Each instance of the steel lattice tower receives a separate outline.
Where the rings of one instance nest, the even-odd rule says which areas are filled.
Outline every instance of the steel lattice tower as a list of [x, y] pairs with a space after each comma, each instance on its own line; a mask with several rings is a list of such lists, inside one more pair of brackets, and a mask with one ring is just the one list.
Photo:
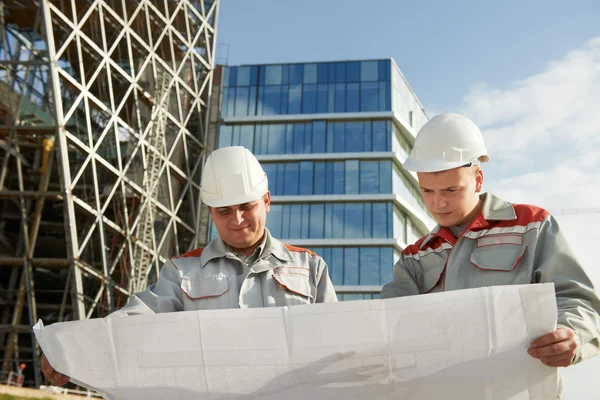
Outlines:
[[218, 0], [0, 0], [0, 324], [4, 374], [17, 362], [32, 363], [36, 387], [40, 384], [38, 353], [32, 341], [31, 326], [41, 317], [45, 323], [104, 316], [124, 304], [129, 294], [153, 281], [166, 257], [196, 248], [204, 239], [199, 237], [200, 213], [199, 182], [207, 144], [208, 106], [211, 92]]

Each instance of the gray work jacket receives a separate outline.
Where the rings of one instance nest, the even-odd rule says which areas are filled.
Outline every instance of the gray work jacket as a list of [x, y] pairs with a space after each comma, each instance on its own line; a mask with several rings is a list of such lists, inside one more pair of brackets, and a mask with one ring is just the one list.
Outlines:
[[438, 225], [427, 235], [403, 250], [400, 258], [394, 268], [394, 280], [383, 287], [381, 297], [386, 298], [488, 286], [554, 282], [558, 312], [558, 325], [571, 328], [576, 334], [580, 342], [574, 361], [576, 363], [597, 355], [600, 350], [600, 299], [590, 279], [571, 251], [559, 228], [557, 221], [545, 210], [535, 206], [511, 204], [490, 194], [483, 194], [484, 205], [480, 214], [456, 239], [449, 229]]
[[328, 267], [322, 258], [311, 251], [283, 244], [271, 236], [269, 231], [265, 229], [267, 235], [263, 249], [252, 265], [246, 266], [220, 238], [213, 239], [205, 248], [196, 249], [181, 256], [172, 258], [163, 265], [156, 283], [149, 286], [146, 290], [132, 295], [128, 304], [114, 314], [127, 315], [196, 310], [285, 306], [325, 302], [336, 302], [337, 298], [331, 281], [328, 274]]

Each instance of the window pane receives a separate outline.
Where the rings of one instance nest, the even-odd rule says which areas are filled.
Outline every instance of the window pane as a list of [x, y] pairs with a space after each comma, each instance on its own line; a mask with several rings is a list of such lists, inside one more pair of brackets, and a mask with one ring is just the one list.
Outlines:
[[[290, 238], [301, 238], [302, 211], [302, 205], [287, 205], [290, 209], [290, 223], [289, 232]], [[268, 218], [272, 218], [271, 216]]]
[[344, 161], [337, 161], [332, 163], [333, 165], [333, 194], [344, 194], [345, 186]]
[[282, 65], [268, 65], [265, 69], [265, 85], [282, 85]]
[[346, 140], [345, 124], [343, 121], [334, 123], [334, 152], [345, 152], [345, 138]]
[[347, 83], [346, 98], [346, 112], [359, 112], [359, 83]]
[[294, 85], [289, 87], [288, 100], [288, 114], [301, 114], [302, 98], [302, 85]]
[[257, 150], [259, 154], [269, 154], [269, 134], [268, 130], [269, 126], [267, 125], [260, 125], [256, 130], [255, 150]]
[[344, 221], [345, 225], [344, 236], [346, 238], [362, 238], [363, 234], [363, 204], [359, 203], [348, 203], [344, 205]]
[[335, 71], [336, 69], [335, 76], [335, 81], [338, 82], [345, 82], [346, 80], [346, 63], [342, 62], [340, 62], [335, 64]]
[[324, 230], [324, 204], [310, 204], [310, 227], [309, 238], [323, 238]]
[[333, 204], [329, 203], [325, 204], [325, 211], [324, 234], [324, 238], [333, 238], [334, 236], [334, 221]]
[[299, 164], [295, 163], [285, 163], [284, 166], [285, 166], [284, 195], [298, 195], [299, 185]]
[[390, 61], [388, 60], [380, 60], [378, 63], [378, 68], [379, 72], [378, 79], [380, 81], [389, 81], [390, 69]]
[[235, 116], [248, 116], [248, 107], [249, 87], [241, 87], [236, 89], [236, 95]]
[[379, 100], [378, 83], [376, 82], [361, 83], [361, 111], [379, 111]]
[[373, 213], [373, 237], [378, 238], [384, 238], [388, 237], [388, 231], [387, 222], [390, 217], [387, 212], [387, 203], [375, 203], [372, 205]]
[[392, 193], [392, 161], [379, 161], [379, 186], [378, 193]]
[[346, 95], [345, 84], [336, 84], [335, 87], [335, 92], [334, 111], [337, 112], [345, 112], [346, 106]]
[[360, 170], [360, 194], [373, 194], [380, 193], [379, 186], [379, 161], [361, 161]]
[[315, 64], [305, 64], [304, 67], [304, 77], [303, 81], [306, 85], [306, 83], [312, 84], [310, 83], [317, 83], [317, 65]]
[[290, 65], [290, 84], [301, 84], [304, 79], [304, 65], [300, 64], [293, 64], [295, 65]]
[[391, 137], [387, 134], [386, 129], [386, 121], [375, 121], [372, 123], [373, 129], [373, 151], [389, 151], [391, 144]]
[[241, 128], [239, 144], [240, 145], [250, 150], [253, 149], [254, 145], [254, 127], [251, 125], [242, 125]]
[[308, 152], [319, 153], [326, 153], [326, 121], [314, 121], [312, 125], [312, 149], [309, 148]]
[[306, 152], [304, 148], [305, 140], [305, 130], [306, 124], [293, 124], [293, 134], [289, 136], [294, 139], [291, 148], [286, 153], [292, 153], [301, 154]]
[[326, 193], [325, 188], [326, 187], [325, 170], [326, 162], [315, 162], [315, 166], [314, 179], [315, 183], [314, 194], [321, 195]]
[[304, 204], [300, 206], [302, 207], [301, 215], [302, 217], [301, 220], [301, 238], [309, 238], [309, 223], [310, 219], [309, 212], [309, 206], [308, 204]]
[[344, 265], [344, 248], [332, 248], [331, 251], [331, 264], [328, 264], [328, 266], [333, 265], [333, 267], [331, 270], [330, 277], [334, 285], [344, 285], [344, 274], [345, 270]]
[[237, 72], [237, 86], [249, 86], [250, 84], [250, 75], [251, 71], [250, 67], [246, 66], [244, 67], [238, 67]]
[[327, 84], [319, 84], [317, 90], [317, 112], [320, 113], [327, 113], [328, 109], [328, 88]]
[[328, 87], [328, 97], [327, 112], [332, 114], [335, 110], [335, 85], [333, 84], [329, 84]]
[[281, 102], [279, 114], [288, 114], [289, 98], [289, 87], [286, 85], [280, 87], [280, 96]]
[[315, 113], [317, 109], [317, 85], [312, 84], [304, 85], [303, 96], [303, 102], [302, 113], [305, 114], [311, 113]]
[[275, 115], [280, 114], [281, 110], [281, 86], [264, 86], [260, 88], [263, 92], [263, 115]]
[[300, 166], [299, 195], [313, 195], [313, 180], [314, 162], [310, 161], [301, 161]]
[[277, 182], [276, 183], [277, 179], [276, 173], [277, 169], [277, 164], [273, 163], [263, 163], [262, 166], [267, 176], [269, 187], [270, 190], [273, 195], [281, 195], [281, 193], [276, 192]]
[[326, 63], [319, 63], [317, 67], [317, 82], [320, 83], [327, 83], [328, 81], [328, 64]]
[[345, 194], [359, 194], [359, 160], [346, 160], [345, 163]]
[[360, 285], [376, 285], [380, 284], [380, 280], [379, 271], [380, 267], [379, 252], [379, 248], [374, 248], [366, 247], [360, 249]]
[[229, 68], [230, 72], [229, 77], [229, 86], [231, 87], [236, 86], [237, 78], [237, 67], [231, 67], [233, 68]]
[[269, 132], [268, 141], [268, 154], [280, 154], [285, 153], [285, 135], [286, 125], [278, 124], [268, 125]]
[[232, 138], [233, 128], [232, 126], [221, 125], [219, 132], [219, 137], [218, 146], [219, 148], [224, 147], [231, 146], [232, 142]]
[[248, 104], [248, 115], [252, 116], [256, 115], [257, 101], [257, 87], [250, 87], [250, 90]]
[[269, 230], [274, 237], [282, 237], [281, 227], [282, 225], [282, 205], [274, 204], [276, 205], [271, 205], [270, 214], [271, 214], [267, 221], [267, 226]]
[[372, 82], [378, 80], [378, 65], [377, 61], [362, 61], [361, 64], [361, 81], [366, 82]]
[[360, 152], [364, 151], [364, 147], [363, 122], [345, 122], [346, 137], [346, 141], [345, 152]]
[[344, 238], [344, 226], [345, 228], [344, 219], [344, 212], [345, 204], [335, 203], [333, 205], [333, 238]]
[[344, 285], [359, 285], [359, 280], [358, 261], [359, 259], [358, 248], [345, 248], [344, 251], [345, 268], [344, 279]]
[[359, 82], [360, 80], [360, 62], [348, 62], [346, 65], [346, 82]]
[[380, 284], [385, 284], [391, 282], [393, 279], [393, 269], [394, 265], [393, 256], [393, 248], [380, 248], [380, 258], [379, 262], [380, 270]]

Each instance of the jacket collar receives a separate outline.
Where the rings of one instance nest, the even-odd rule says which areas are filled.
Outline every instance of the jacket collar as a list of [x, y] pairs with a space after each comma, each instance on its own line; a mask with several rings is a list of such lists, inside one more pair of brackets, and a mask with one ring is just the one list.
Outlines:
[[[293, 258], [289, 250], [278, 240], [272, 237], [268, 229], [265, 227], [265, 234], [264, 243], [261, 243], [262, 248], [259, 258], [262, 259], [272, 255], [279, 260], [286, 262], [293, 261]], [[235, 257], [234, 253], [228, 245], [218, 236], [205, 247], [200, 259], [201, 267], [203, 267], [210, 261], [214, 259], [226, 257], [228, 258]]]
[[[516, 213], [512, 204], [504, 200], [489, 193], [484, 193], [479, 196], [483, 201], [482, 209], [480, 213], [469, 225], [465, 230], [466, 231], [483, 228], [489, 225], [489, 221], [516, 220], [517, 218]], [[432, 230], [424, 239], [419, 248], [423, 249], [428, 242], [436, 236], [446, 240], [453, 244], [456, 242], [456, 239], [448, 227], [443, 227], [438, 224]]]

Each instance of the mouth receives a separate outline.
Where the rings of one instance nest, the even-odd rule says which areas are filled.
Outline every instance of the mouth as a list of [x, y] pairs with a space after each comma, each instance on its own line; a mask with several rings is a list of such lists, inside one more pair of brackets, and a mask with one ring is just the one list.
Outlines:
[[249, 224], [248, 226], [241, 227], [235, 228], [230, 228], [231, 231], [236, 232], [241, 232], [245, 230], [250, 228]]

